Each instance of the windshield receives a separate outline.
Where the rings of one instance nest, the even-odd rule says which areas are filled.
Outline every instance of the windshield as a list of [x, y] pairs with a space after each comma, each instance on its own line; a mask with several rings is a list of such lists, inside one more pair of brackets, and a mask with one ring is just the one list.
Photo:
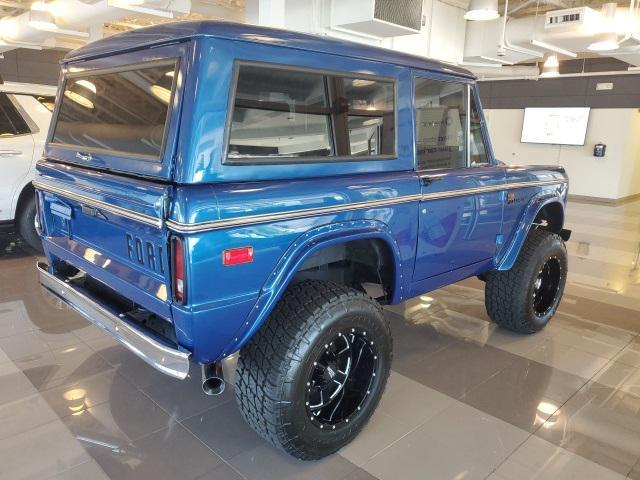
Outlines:
[[171, 60], [160, 63], [131, 65], [108, 70], [71, 73], [66, 78], [54, 129], [50, 143], [73, 147], [79, 150], [131, 156], [138, 158], [159, 161], [163, 150], [169, 106], [173, 96], [175, 82], [176, 60]]

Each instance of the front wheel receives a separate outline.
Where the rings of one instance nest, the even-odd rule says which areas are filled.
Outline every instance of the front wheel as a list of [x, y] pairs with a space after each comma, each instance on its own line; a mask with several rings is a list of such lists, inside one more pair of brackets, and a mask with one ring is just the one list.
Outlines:
[[500, 326], [521, 333], [533, 333], [539, 331], [548, 323], [555, 313], [562, 297], [566, 281], [568, 264], [566, 248], [561, 236], [545, 230], [535, 230], [530, 232], [512, 270], [488, 272], [487, 277], [485, 295], [486, 310], [491, 319]]
[[247, 422], [257, 433], [277, 447], [300, 459], [311, 460], [319, 459], [335, 452], [355, 438], [367, 422], [375, 409], [384, 390], [389, 373], [392, 355], [391, 333], [379, 304], [362, 292], [334, 283], [313, 280], [296, 284], [288, 289], [263, 327], [240, 352], [236, 376], [236, 397], [241, 413]]

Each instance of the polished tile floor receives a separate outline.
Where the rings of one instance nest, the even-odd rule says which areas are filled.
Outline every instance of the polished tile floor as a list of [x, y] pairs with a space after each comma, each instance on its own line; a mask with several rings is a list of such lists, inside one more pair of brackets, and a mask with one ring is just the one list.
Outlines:
[[614, 207], [572, 203], [569, 207], [568, 227], [575, 233], [569, 243], [570, 273], [566, 295], [556, 318], [543, 332], [532, 336], [519, 336], [498, 329], [488, 321], [483, 304], [483, 283], [473, 279], [431, 293], [387, 310], [395, 336], [395, 358], [391, 378], [378, 412], [358, 439], [336, 455], [319, 462], [307, 463], [294, 460], [263, 443], [241, 420], [230, 388], [220, 397], [203, 396], [197, 375], [182, 383], [159, 374], [75, 314], [54, 309], [41, 298], [34, 269], [35, 258], [10, 229], [0, 232], [0, 479], [288, 479], [339, 480], [480, 479], [503, 480], [546, 479], [640, 479], [640, 202]]

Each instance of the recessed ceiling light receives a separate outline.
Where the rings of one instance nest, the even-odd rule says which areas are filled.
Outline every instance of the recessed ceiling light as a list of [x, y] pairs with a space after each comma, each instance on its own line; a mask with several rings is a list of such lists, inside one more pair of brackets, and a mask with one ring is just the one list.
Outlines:
[[557, 55], [549, 55], [545, 61], [543, 65], [542, 71], [538, 77], [546, 78], [551, 77], [555, 77], [559, 75], [559, 63]]
[[484, 21], [493, 20], [499, 18], [498, 7], [498, 0], [471, 0], [467, 11], [464, 16], [465, 20], [478, 21]]

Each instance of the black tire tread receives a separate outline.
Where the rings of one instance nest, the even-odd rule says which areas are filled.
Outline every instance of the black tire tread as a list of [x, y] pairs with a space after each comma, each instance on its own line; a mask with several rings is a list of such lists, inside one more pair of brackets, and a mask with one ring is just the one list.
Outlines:
[[527, 321], [527, 315], [524, 311], [525, 305], [513, 292], [526, 288], [530, 279], [526, 270], [535, 260], [540, 249], [544, 249], [559, 241], [566, 250], [564, 243], [560, 236], [547, 230], [537, 229], [529, 233], [525, 242], [513, 267], [507, 271], [494, 271], [486, 273], [485, 304], [488, 315], [498, 326], [520, 333], [534, 333], [539, 330], [535, 328]]
[[[282, 410], [285, 405], [280, 399], [283, 384], [292, 382], [288, 375], [295, 363], [303, 361], [298, 346], [312, 343], [308, 340], [309, 332], [320, 332], [323, 327], [320, 322], [324, 312], [337, 302], [347, 301], [351, 302], [364, 301], [373, 305], [382, 312], [381, 306], [367, 295], [354, 289], [336, 283], [314, 280], [307, 280], [290, 287], [284, 294], [265, 323], [249, 342], [241, 349], [236, 372], [236, 399], [241, 413], [246, 422], [262, 437], [275, 446], [300, 459], [315, 459], [319, 457], [299, 448], [283, 427]], [[390, 339], [391, 334], [388, 323], [384, 322]]]

